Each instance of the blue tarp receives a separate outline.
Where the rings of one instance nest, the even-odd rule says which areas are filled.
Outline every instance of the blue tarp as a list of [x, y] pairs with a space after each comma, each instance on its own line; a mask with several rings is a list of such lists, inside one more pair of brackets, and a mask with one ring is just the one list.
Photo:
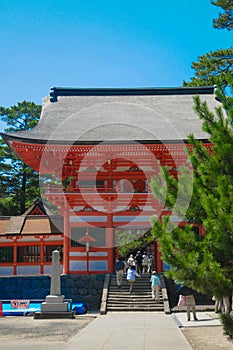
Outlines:
[[[11, 303], [4, 303], [3, 301], [2, 306], [3, 316], [22, 316], [31, 315], [35, 312], [40, 312], [41, 310], [41, 303], [30, 303], [28, 308], [12, 308]], [[78, 302], [80, 303], [72, 303], [72, 310], [75, 311], [76, 314], [79, 315], [87, 313], [88, 309], [86, 304], [82, 302]]]

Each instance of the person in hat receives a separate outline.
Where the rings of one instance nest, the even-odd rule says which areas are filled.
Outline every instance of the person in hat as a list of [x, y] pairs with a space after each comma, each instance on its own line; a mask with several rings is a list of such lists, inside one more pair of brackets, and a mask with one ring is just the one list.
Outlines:
[[152, 299], [156, 301], [157, 302], [159, 302], [160, 283], [160, 279], [159, 276], [156, 271], [152, 271], [152, 274], [150, 279], [151, 285]]

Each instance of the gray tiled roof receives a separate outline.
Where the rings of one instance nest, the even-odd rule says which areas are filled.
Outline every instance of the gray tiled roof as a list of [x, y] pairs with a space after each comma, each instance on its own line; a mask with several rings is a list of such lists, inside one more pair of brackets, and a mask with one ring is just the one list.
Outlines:
[[206, 101], [210, 110], [214, 111], [215, 107], [219, 107], [220, 103], [215, 98], [213, 86], [203, 88], [170, 88], [158, 89], [154, 88], [136, 89], [86, 89], [52, 88], [50, 96], [43, 99], [42, 112], [39, 124], [32, 130], [13, 133], [12, 136], [27, 139], [34, 141], [62, 143], [82, 143], [106, 141], [118, 142], [125, 141], [159, 141], [186, 140], [188, 135], [192, 133], [199, 139], [207, 139], [208, 135], [202, 130], [202, 123], [194, 110], [194, 104], [193, 99], [194, 95], [199, 95], [202, 101]]
[[12, 216], [9, 221], [6, 232], [6, 234], [16, 234], [16, 235], [21, 233], [25, 220], [25, 217], [21, 216]]

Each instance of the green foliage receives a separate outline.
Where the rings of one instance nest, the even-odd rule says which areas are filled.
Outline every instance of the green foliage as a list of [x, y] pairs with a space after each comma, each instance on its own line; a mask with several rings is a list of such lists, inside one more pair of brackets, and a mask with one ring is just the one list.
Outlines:
[[196, 185], [194, 176], [192, 168], [188, 168], [182, 167], [178, 168], [178, 181], [170, 174], [166, 167], [163, 167], [160, 171], [159, 176], [152, 178], [151, 184], [152, 190], [156, 198], [162, 202], [176, 217], [183, 218], [190, 223], [201, 223], [203, 219], [204, 214], [199, 203], [194, 196], [194, 189]]
[[[39, 194], [39, 181], [38, 174], [30, 168], [15, 155], [5, 143], [1, 139], [0, 146], [0, 191], [1, 195], [0, 204], [0, 215], [21, 215], [25, 210]], [[41, 107], [32, 102], [23, 101], [23, 102], [9, 108], [0, 107], [0, 115], [2, 116], [2, 120], [6, 123], [6, 127], [5, 131], [12, 132], [24, 130], [33, 128], [38, 122], [40, 115]]]
[[227, 49], [221, 49], [202, 55], [198, 57], [198, 61], [192, 63], [191, 67], [195, 70], [194, 77], [191, 78], [191, 82], [184, 82], [184, 86], [212, 86], [216, 85], [225, 88], [228, 86], [230, 86], [229, 77], [231, 77], [233, 72], [233, 51], [232, 47]]
[[132, 230], [131, 234], [126, 230], [122, 230], [118, 229], [120, 230], [116, 230], [115, 234], [116, 240], [116, 245], [118, 248], [118, 252], [121, 256], [126, 257], [131, 253], [142, 248], [144, 248], [154, 240], [154, 238], [150, 231], [148, 231], [143, 234], [139, 233], [142, 235], [140, 237], [137, 232], [139, 230]]
[[228, 336], [231, 339], [233, 339], [233, 318], [231, 314], [227, 313], [226, 314], [220, 313], [220, 319], [223, 326], [224, 332], [224, 334]]
[[12, 106], [8, 108], [2, 107], [0, 107], [0, 114], [2, 117], [2, 121], [3, 121], [7, 124], [7, 128], [4, 130], [7, 132], [12, 132], [22, 130], [28, 130], [33, 128], [38, 122], [40, 116], [41, 110], [41, 106], [38, 105], [33, 102], [23, 101], [24, 102], [20, 102], [16, 105]]
[[214, 19], [213, 24], [214, 28], [221, 29], [225, 29], [229, 30], [233, 29], [233, 1], [231, 0], [212, 0], [211, 2], [213, 5], [221, 7], [224, 10], [223, 13], [220, 13], [218, 18], [216, 19]]
[[[173, 266], [169, 274], [173, 279], [181, 280], [201, 293], [220, 296], [231, 294], [233, 287], [233, 171], [233, 96], [233, 48], [215, 50], [200, 56], [197, 61], [192, 63], [192, 68], [196, 71], [190, 82], [183, 82], [184, 86], [211, 86], [216, 85], [216, 97], [221, 101], [223, 108], [216, 109], [215, 113], [211, 112], [205, 102], [201, 102], [199, 97], [195, 97], [195, 109], [203, 123], [203, 130], [209, 134], [209, 140], [214, 145], [211, 151], [206, 149], [201, 142], [195, 139], [193, 135], [189, 135], [189, 142], [192, 146], [192, 151], [187, 149], [192, 166], [193, 172], [188, 172], [183, 169], [178, 169], [177, 184], [172, 177], [166, 170], [152, 181], [151, 185], [154, 195], [165, 203], [173, 215], [189, 223], [196, 223], [203, 226], [206, 234], [201, 236], [195, 235], [192, 226], [187, 226], [183, 229], [172, 222], [170, 217], [165, 218], [161, 221], [157, 217], [152, 218], [153, 234], [159, 241], [163, 259]], [[218, 0], [211, 3], [222, 8], [223, 12], [213, 23], [215, 28], [232, 30], [233, 21], [233, 0]], [[189, 184], [193, 187], [189, 206], [185, 212], [188, 198], [184, 191], [190, 191]], [[185, 205], [182, 209], [182, 201], [178, 201], [179, 194], [184, 200]], [[165, 177], [166, 183], [162, 186]]]
[[[206, 103], [202, 103], [198, 97], [195, 100], [195, 109], [203, 123], [203, 128], [210, 136], [210, 140], [214, 143], [213, 152], [209, 152], [203, 145], [190, 134], [189, 141], [193, 146], [192, 152], [187, 151], [192, 165], [191, 169], [178, 168], [178, 181], [171, 176], [166, 168], [162, 169], [158, 177], [152, 179], [151, 187], [155, 197], [169, 209], [172, 215], [191, 224], [195, 223], [204, 226], [207, 232], [207, 236], [201, 237], [194, 234], [192, 224], [184, 229], [179, 227], [168, 218], [161, 222], [157, 217], [152, 218], [153, 234], [159, 241], [163, 260], [172, 265], [172, 269], [168, 274], [175, 279], [184, 281], [199, 292], [220, 295], [230, 292], [233, 280], [232, 273], [233, 234], [232, 230], [233, 214], [232, 182], [233, 170], [232, 147], [233, 102], [233, 48], [215, 50], [200, 56], [197, 61], [192, 63], [192, 68], [196, 71], [190, 82], [183, 82], [184, 86], [217, 86], [216, 95], [221, 102], [224, 110], [218, 109], [215, 114], [209, 111]], [[232, 29], [232, 14], [233, 4], [232, 0], [220, 0], [218, 1], [211, 1], [213, 5], [221, 7], [224, 11], [214, 23], [215, 28], [221, 29], [225, 28]]]
[[[190, 82], [183, 82], [183, 86], [215, 86], [219, 89], [216, 89], [216, 96], [221, 102], [225, 110], [228, 115], [230, 121], [233, 122], [233, 59], [233, 48], [228, 49], [222, 49], [205, 54], [198, 57], [198, 61], [192, 63], [192, 67], [195, 71], [194, 76], [192, 77]], [[200, 115], [201, 117], [202, 112], [206, 114], [204, 110], [202, 110]], [[206, 109], [208, 107], [203, 105], [203, 109]]]
[[[183, 169], [179, 169], [179, 175], [176, 184], [170, 175], [165, 172], [167, 196], [165, 201], [173, 215], [180, 217], [185, 221], [202, 223], [206, 231], [206, 235], [198, 236], [193, 231], [192, 226], [187, 226], [183, 229], [172, 222], [170, 217], [164, 218], [161, 223], [157, 218], [152, 218], [153, 233], [159, 242], [163, 259], [172, 266], [170, 277], [183, 281], [189, 286], [204, 294], [220, 296], [230, 294], [233, 286], [233, 168], [233, 127], [221, 109], [217, 109], [215, 114], [209, 111], [205, 102], [201, 102], [199, 97], [195, 97], [195, 108], [203, 123], [203, 128], [209, 135], [210, 142], [214, 144], [211, 152], [190, 134], [189, 141], [192, 145], [192, 151], [188, 151], [193, 169], [193, 177]], [[182, 200], [180, 204], [181, 209], [176, 204], [178, 193], [181, 187], [181, 192], [185, 193], [188, 183], [193, 183], [193, 190], [189, 206], [186, 213], [182, 212]], [[152, 180], [151, 187], [155, 196], [164, 191], [161, 187], [160, 177]]]

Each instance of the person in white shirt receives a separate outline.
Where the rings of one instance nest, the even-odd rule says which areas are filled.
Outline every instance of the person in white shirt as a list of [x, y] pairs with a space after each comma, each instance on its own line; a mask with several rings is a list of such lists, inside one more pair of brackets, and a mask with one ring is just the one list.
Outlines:
[[148, 266], [149, 262], [149, 257], [146, 252], [144, 252], [142, 258], [142, 265], [143, 269], [142, 273], [148, 273], [149, 265]]
[[130, 254], [129, 259], [128, 257], [127, 263], [128, 267], [133, 266], [135, 266], [135, 261], [133, 255], [134, 254]]
[[133, 266], [129, 266], [128, 270], [127, 271], [127, 280], [129, 281], [130, 285], [130, 287], [129, 292], [132, 293], [133, 291], [134, 281], [135, 283], [136, 277], [140, 277], [141, 276], [137, 273], [136, 268], [134, 265]]

